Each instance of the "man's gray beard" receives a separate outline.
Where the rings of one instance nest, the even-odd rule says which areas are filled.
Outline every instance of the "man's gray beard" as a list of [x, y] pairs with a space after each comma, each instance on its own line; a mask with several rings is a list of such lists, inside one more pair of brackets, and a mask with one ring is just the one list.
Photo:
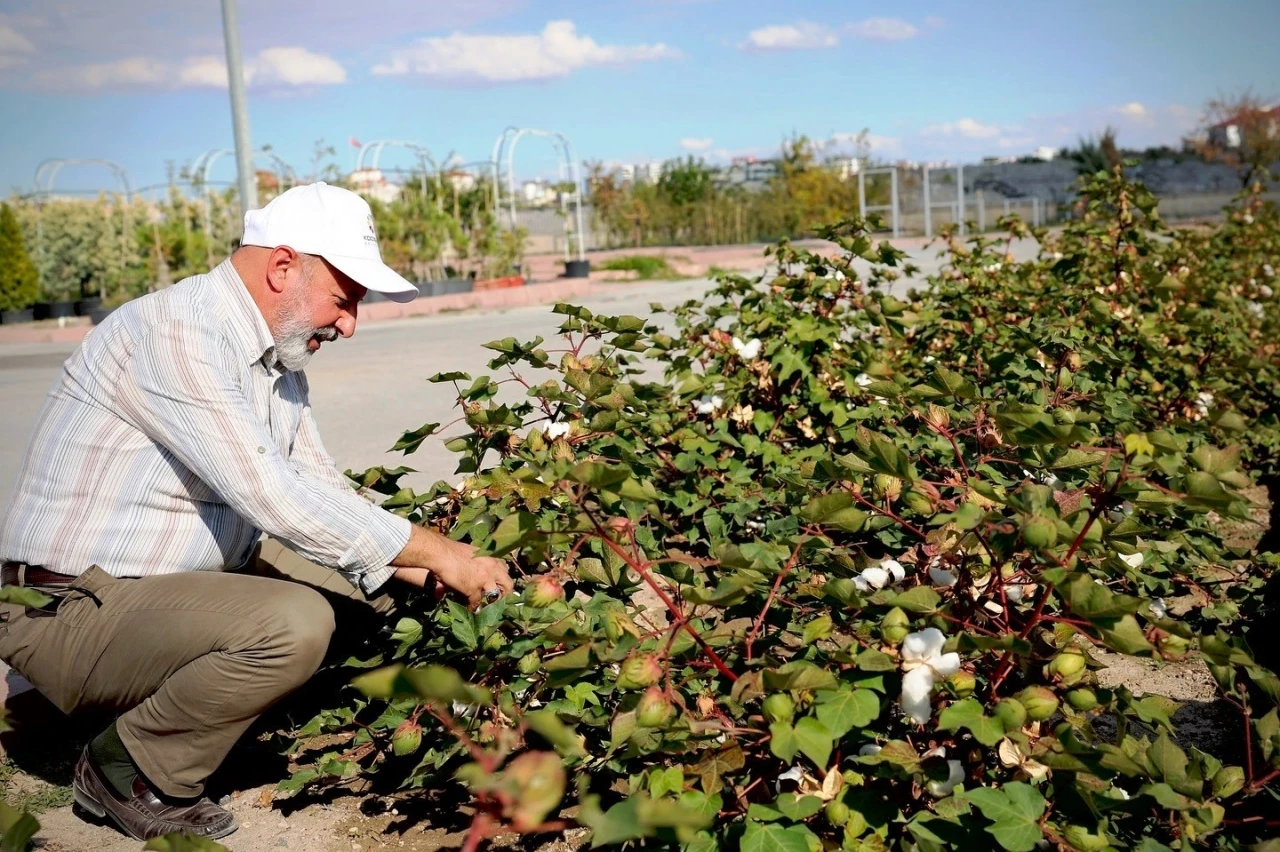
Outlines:
[[285, 317], [276, 335], [276, 357], [283, 370], [295, 372], [303, 370], [314, 353], [309, 347], [310, 340], [314, 338], [324, 342], [334, 341], [338, 336], [337, 330], [331, 326], [315, 330], [305, 318], [306, 293], [299, 287], [286, 303], [284, 313]]

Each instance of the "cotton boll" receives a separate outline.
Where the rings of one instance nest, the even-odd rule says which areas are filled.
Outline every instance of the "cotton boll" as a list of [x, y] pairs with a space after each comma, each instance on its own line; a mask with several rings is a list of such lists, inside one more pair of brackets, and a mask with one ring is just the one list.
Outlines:
[[858, 756], [872, 756], [882, 752], [882, 747], [875, 744], [866, 744], [859, 749]]
[[568, 423], [558, 423], [554, 422], [547, 425], [544, 431], [548, 438], [554, 439], [566, 437], [572, 432], [572, 426]]
[[870, 588], [875, 589], [883, 588], [889, 582], [889, 573], [885, 568], [878, 566], [872, 566], [863, 570], [860, 575]]
[[859, 387], [866, 388], [875, 381], [866, 373], [860, 373], [855, 378], [855, 382]]
[[935, 797], [940, 798], [951, 795], [957, 785], [964, 780], [965, 774], [962, 763], [958, 760], [952, 759], [947, 761], [948, 769], [948, 778], [944, 781], [930, 781], [926, 786], [927, 791]]
[[1130, 554], [1125, 554], [1119, 555], [1119, 559], [1131, 568], [1138, 569], [1144, 562], [1144, 554], [1140, 552]]
[[1167, 617], [1168, 612], [1166, 602], [1161, 598], [1155, 598], [1150, 601], [1149, 608], [1152, 616], [1158, 619], [1163, 619]]
[[931, 714], [930, 697], [934, 681], [932, 672], [927, 666], [908, 671], [903, 677], [900, 704], [905, 714], [917, 724], [922, 725], [929, 721]]
[[886, 570], [892, 578], [893, 583], [899, 583], [905, 578], [905, 570], [901, 564], [897, 561], [892, 559], [885, 559], [879, 565], [880, 568]]
[[935, 586], [944, 587], [949, 587], [955, 585], [957, 581], [956, 576], [951, 572], [935, 565], [930, 565], [928, 572], [931, 580]]
[[804, 772], [798, 765], [791, 768], [778, 776], [775, 782], [775, 790], [780, 795], [784, 790], [783, 782], [788, 781], [794, 782], [798, 785], [804, 781]]

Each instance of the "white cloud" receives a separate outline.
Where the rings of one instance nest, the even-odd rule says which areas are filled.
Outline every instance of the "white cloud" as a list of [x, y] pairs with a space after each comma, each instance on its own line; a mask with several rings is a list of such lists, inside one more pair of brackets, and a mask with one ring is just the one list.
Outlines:
[[903, 155], [904, 151], [902, 140], [897, 137], [886, 136], [874, 134], [868, 134], [866, 140], [873, 155], [884, 157], [899, 157]]
[[1132, 118], [1144, 118], [1148, 116], [1148, 109], [1140, 102], [1134, 101], [1114, 108], [1115, 111]]
[[35, 47], [31, 41], [5, 22], [4, 18], [0, 15], [0, 70], [26, 64], [31, 54], [35, 53]]
[[697, 138], [687, 137], [681, 139], [679, 142], [680, 147], [686, 150], [699, 152], [709, 150], [715, 141], [710, 137], [701, 137]]
[[793, 25], [775, 25], [763, 27], [752, 31], [748, 34], [746, 41], [739, 45], [740, 49], [752, 51], [764, 51], [810, 49], [824, 49], [834, 47], [838, 44], [838, 37], [833, 31], [822, 25], [804, 21], [800, 21]]
[[[130, 57], [113, 61], [66, 67], [39, 73], [34, 79], [47, 88], [78, 90], [139, 87], [180, 89], [187, 88], [227, 88], [228, 76], [223, 57], [202, 54], [174, 63], [140, 57]], [[244, 62], [246, 85], [276, 89], [337, 84], [347, 81], [346, 70], [332, 57], [295, 46], [266, 48]]]
[[539, 34], [527, 35], [469, 35], [457, 32], [445, 37], [422, 38], [408, 47], [394, 51], [386, 62], [376, 65], [372, 70], [375, 75], [394, 76], [412, 75], [442, 84], [465, 85], [497, 84], [562, 78], [580, 69], [591, 66], [616, 65], [676, 58], [680, 52], [661, 43], [625, 46], [597, 44], [590, 36], [578, 35], [573, 21], [550, 21]]
[[895, 41], [908, 39], [918, 36], [921, 32], [918, 27], [902, 19], [875, 17], [852, 23], [847, 25], [848, 32], [861, 39], [876, 41]]
[[937, 123], [928, 125], [921, 130], [921, 136], [958, 136], [970, 139], [981, 139], [999, 136], [1001, 132], [1001, 128], [995, 125], [987, 125], [971, 118], [963, 118], [953, 122]]

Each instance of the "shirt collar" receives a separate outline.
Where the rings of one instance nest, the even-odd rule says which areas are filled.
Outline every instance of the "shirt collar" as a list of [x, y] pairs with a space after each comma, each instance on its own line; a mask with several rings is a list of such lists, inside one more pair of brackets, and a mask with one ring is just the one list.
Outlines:
[[233, 343], [250, 364], [260, 362], [270, 371], [279, 369], [275, 356], [275, 341], [262, 314], [236, 269], [229, 258], [216, 267], [210, 274], [223, 293], [226, 310], [224, 325]]

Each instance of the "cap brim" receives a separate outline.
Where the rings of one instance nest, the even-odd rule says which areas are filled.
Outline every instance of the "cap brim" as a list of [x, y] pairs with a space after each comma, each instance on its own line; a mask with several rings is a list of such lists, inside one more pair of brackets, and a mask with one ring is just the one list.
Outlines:
[[418, 288], [379, 260], [334, 256], [323, 256], [330, 264], [368, 290], [381, 293], [390, 301], [402, 303], [411, 301], [419, 295]]

